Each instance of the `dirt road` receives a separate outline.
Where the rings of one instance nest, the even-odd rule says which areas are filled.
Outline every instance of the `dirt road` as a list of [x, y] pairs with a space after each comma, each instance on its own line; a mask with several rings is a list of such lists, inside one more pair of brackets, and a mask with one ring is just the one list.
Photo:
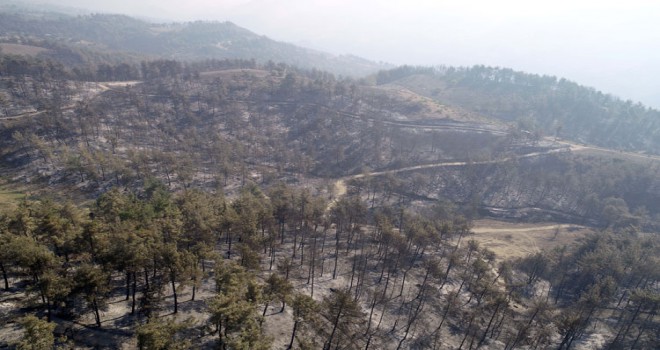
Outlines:
[[607, 153], [614, 155], [629, 157], [647, 160], [660, 161], [660, 156], [631, 152], [616, 150], [600, 147], [587, 145], [583, 145], [568, 141], [564, 140], [554, 140], [547, 138], [548, 141], [552, 141], [556, 143], [568, 146], [571, 150], [575, 152], [586, 151], [597, 151]]
[[[141, 83], [141, 81], [116, 81], [112, 82], [101, 82], [95, 83], [98, 90], [92, 90], [93, 94], [86, 98], [93, 99], [103, 92], [112, 90], [117, 91], [113, 88], [119, 87], [123, 87], [135, 85]], [[39, 111], [28, 112], [16, 115], [1, 117], [0, 116], [0, 120], [14, 120], [28, 117], [32, 117], [40, 115], [48, 111], [49, 110], [41, 110]], [[62, 107], [61, 111], [68, 111], [74, 109], [78, 100], [66, 106]]]
[[345, 195], [347, 190], [346, 181], [362, 178], [368, 175], [371, 176], [380, 176], [388, 174], [393, 174], [418, 170], [445, 167], [457, 167], [471, 165], [483, 165], [501, 163], [513, 160], [533, 157], [556, 153], [567, 152], [571, 150], [570, 147], [563, 147], [541, 152], [534, 152], [518, 156], [486, 161], [468, 162], [444, 162], [412, 166], [396, 169], [376, 172], [372, 172], [367, 174], [357, 174], [341, 178], [336, 181], [334, 187], [334, 196], [339, 197]]

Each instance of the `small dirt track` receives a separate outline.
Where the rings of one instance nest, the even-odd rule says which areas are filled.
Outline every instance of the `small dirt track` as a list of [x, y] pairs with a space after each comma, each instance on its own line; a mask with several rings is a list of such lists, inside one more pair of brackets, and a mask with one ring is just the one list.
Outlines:
[[343, 177], [335, 181], [334, 190], [334, 196], [339, 197], [345, 195], [347, 190], [346, 181], [362, 178], [366, 176], [380, 176], [388, 174], [393, 174], [418, 170], [445, 167], [457, 167], [471, 165], [482, 165], [502, 163], [516, 159], [520, 159], [533, 157], [556, 153], [567, 152], [571, 150], [569, 147], [563, 147], [541, 152], [534, 152], [522, 155], [487, 161], [475, 162], [444, 162], [412, 166], [396, 169], [376, 172], [372, 172], [367, 174], [360, 174]]
[[[113, 82], [100, 82], [96, 83], [98, 90], [94, 91], [94, 93], [90, 96], [86, 98], [93, 99], [102, 93], [106, 91], [119, 91], [114, 89], [117, 87], [123, 87], [135, 85], [141, 83], [141, 81], [117, 81]], [[0, 117], [0, 120], [14, 120], [28, 117], [32, 117], [40, 115], [47, 112], [49, 110], [39, 110], [10, 116]], [[77, 101], [61, 108], [62, 111], [68, 111], [74, 109], [76, 105]]]

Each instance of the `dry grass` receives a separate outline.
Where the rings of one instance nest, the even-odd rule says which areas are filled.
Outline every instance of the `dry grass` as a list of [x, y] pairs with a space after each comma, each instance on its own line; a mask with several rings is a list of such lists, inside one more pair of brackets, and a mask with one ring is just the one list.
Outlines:
[[16, 44], [6, 43], [0, 43], [0, 47], [5, 54], [20, 55], [30, 56], [34, 57], [38, 55], [43, 52], [50, 51], [44, 48], [35, 46], [27, 45]]
[[207, 78], [223, 77], [225, 78], [230, 77], [234, 77], [246, 74], [252, 75], [256, 77], [263, 78], [271, 75], [268, 71], [259, 69], [228, 69], [224, 70], [220, 70], [201, 72], [199, 76]]
[[9, 185], [0, 177], [0, 212], [8, 211], [15, 207], [20, 200], [26, 195], [21, 191]]
[[580, 239], [594, 230], [580, 225], [560, 224], [548, 222], [544, 223], [514, 223], [488, 219], [474, 221], [473, 234], [469, 238], [475, 240], [485, 247], [495, 252], [497, 258], [503, 260], [522, 257], [541, 251], [546, 251], [561, 246], [574, 244]]
[[493, 121], [477, 114], [454, 106], [445, 105], [434, 99], [423, 94], [418, 93], [400, 85], [382, 85], [375, 89], [384, 92], [397, 100], [415, 102], [423, 106], [424, 111], [420, 113], [407, 114], [406, 117], [411, 120], [428, 119], [443, 119], [447, 118], [455, 121], [466, 122], [478, 122], [492, 125]]

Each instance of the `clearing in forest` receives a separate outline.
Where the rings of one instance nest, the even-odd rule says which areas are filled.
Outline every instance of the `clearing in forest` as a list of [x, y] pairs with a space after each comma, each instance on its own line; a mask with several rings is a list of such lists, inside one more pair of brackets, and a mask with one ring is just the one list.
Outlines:
[[0, 211], [8, 210], [14, 206], [18, 203], [20, 199], [24, 197], [24, 194], [16, 190], [11, 188], [4, 179], [0, 178]]
[[478, 242], [482, 246], [488, 248], [496, 254], [497, 258], [502, 260], [518, 258], [541, 251], [545, 251], [558, 247], [575, 244], [580, 239], [594, 230], [584, 226], [569, 224], [562, 224], [549, 222], [541, 223], [515, 223], [490, 219], [474, 220], [473, 234], [468, 237]]

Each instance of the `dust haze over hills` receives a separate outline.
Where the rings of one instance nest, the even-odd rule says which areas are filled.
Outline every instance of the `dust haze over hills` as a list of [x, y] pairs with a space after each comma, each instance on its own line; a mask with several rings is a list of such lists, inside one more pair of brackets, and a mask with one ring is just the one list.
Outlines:
[[636, 0], [623, 3], [615, 1], [556, 1], [551, 4], [539, 4], [516, 0], [451, 2], [425, 1], [408, 2], [404, 5], [395, 1], [316, 1], [232, 0], [219, 2], [204, 0], [187, 1], [184, 5], [174, 0], [132, 2], [127, 0], [90, 2], [78, 0], [49, 1], [45, 0], [27, 0], [31, 3], [45, 3], [89, 9], [93, 11], [121, 13], [148, 18], [183, 21], [200, 20], [227, 20], [276, 40], [300, 43], [337, 54], [352, 54], [369, 59], [397, 64], [470, 66], [476, 64], [506, 67], [538, 74], [563, 77], [614, 95], [660, 108], [660, 70], [654, 63], [660, 58], [659, 41], [660, 26], [654, 17], [660, 5], [650, 1]]

